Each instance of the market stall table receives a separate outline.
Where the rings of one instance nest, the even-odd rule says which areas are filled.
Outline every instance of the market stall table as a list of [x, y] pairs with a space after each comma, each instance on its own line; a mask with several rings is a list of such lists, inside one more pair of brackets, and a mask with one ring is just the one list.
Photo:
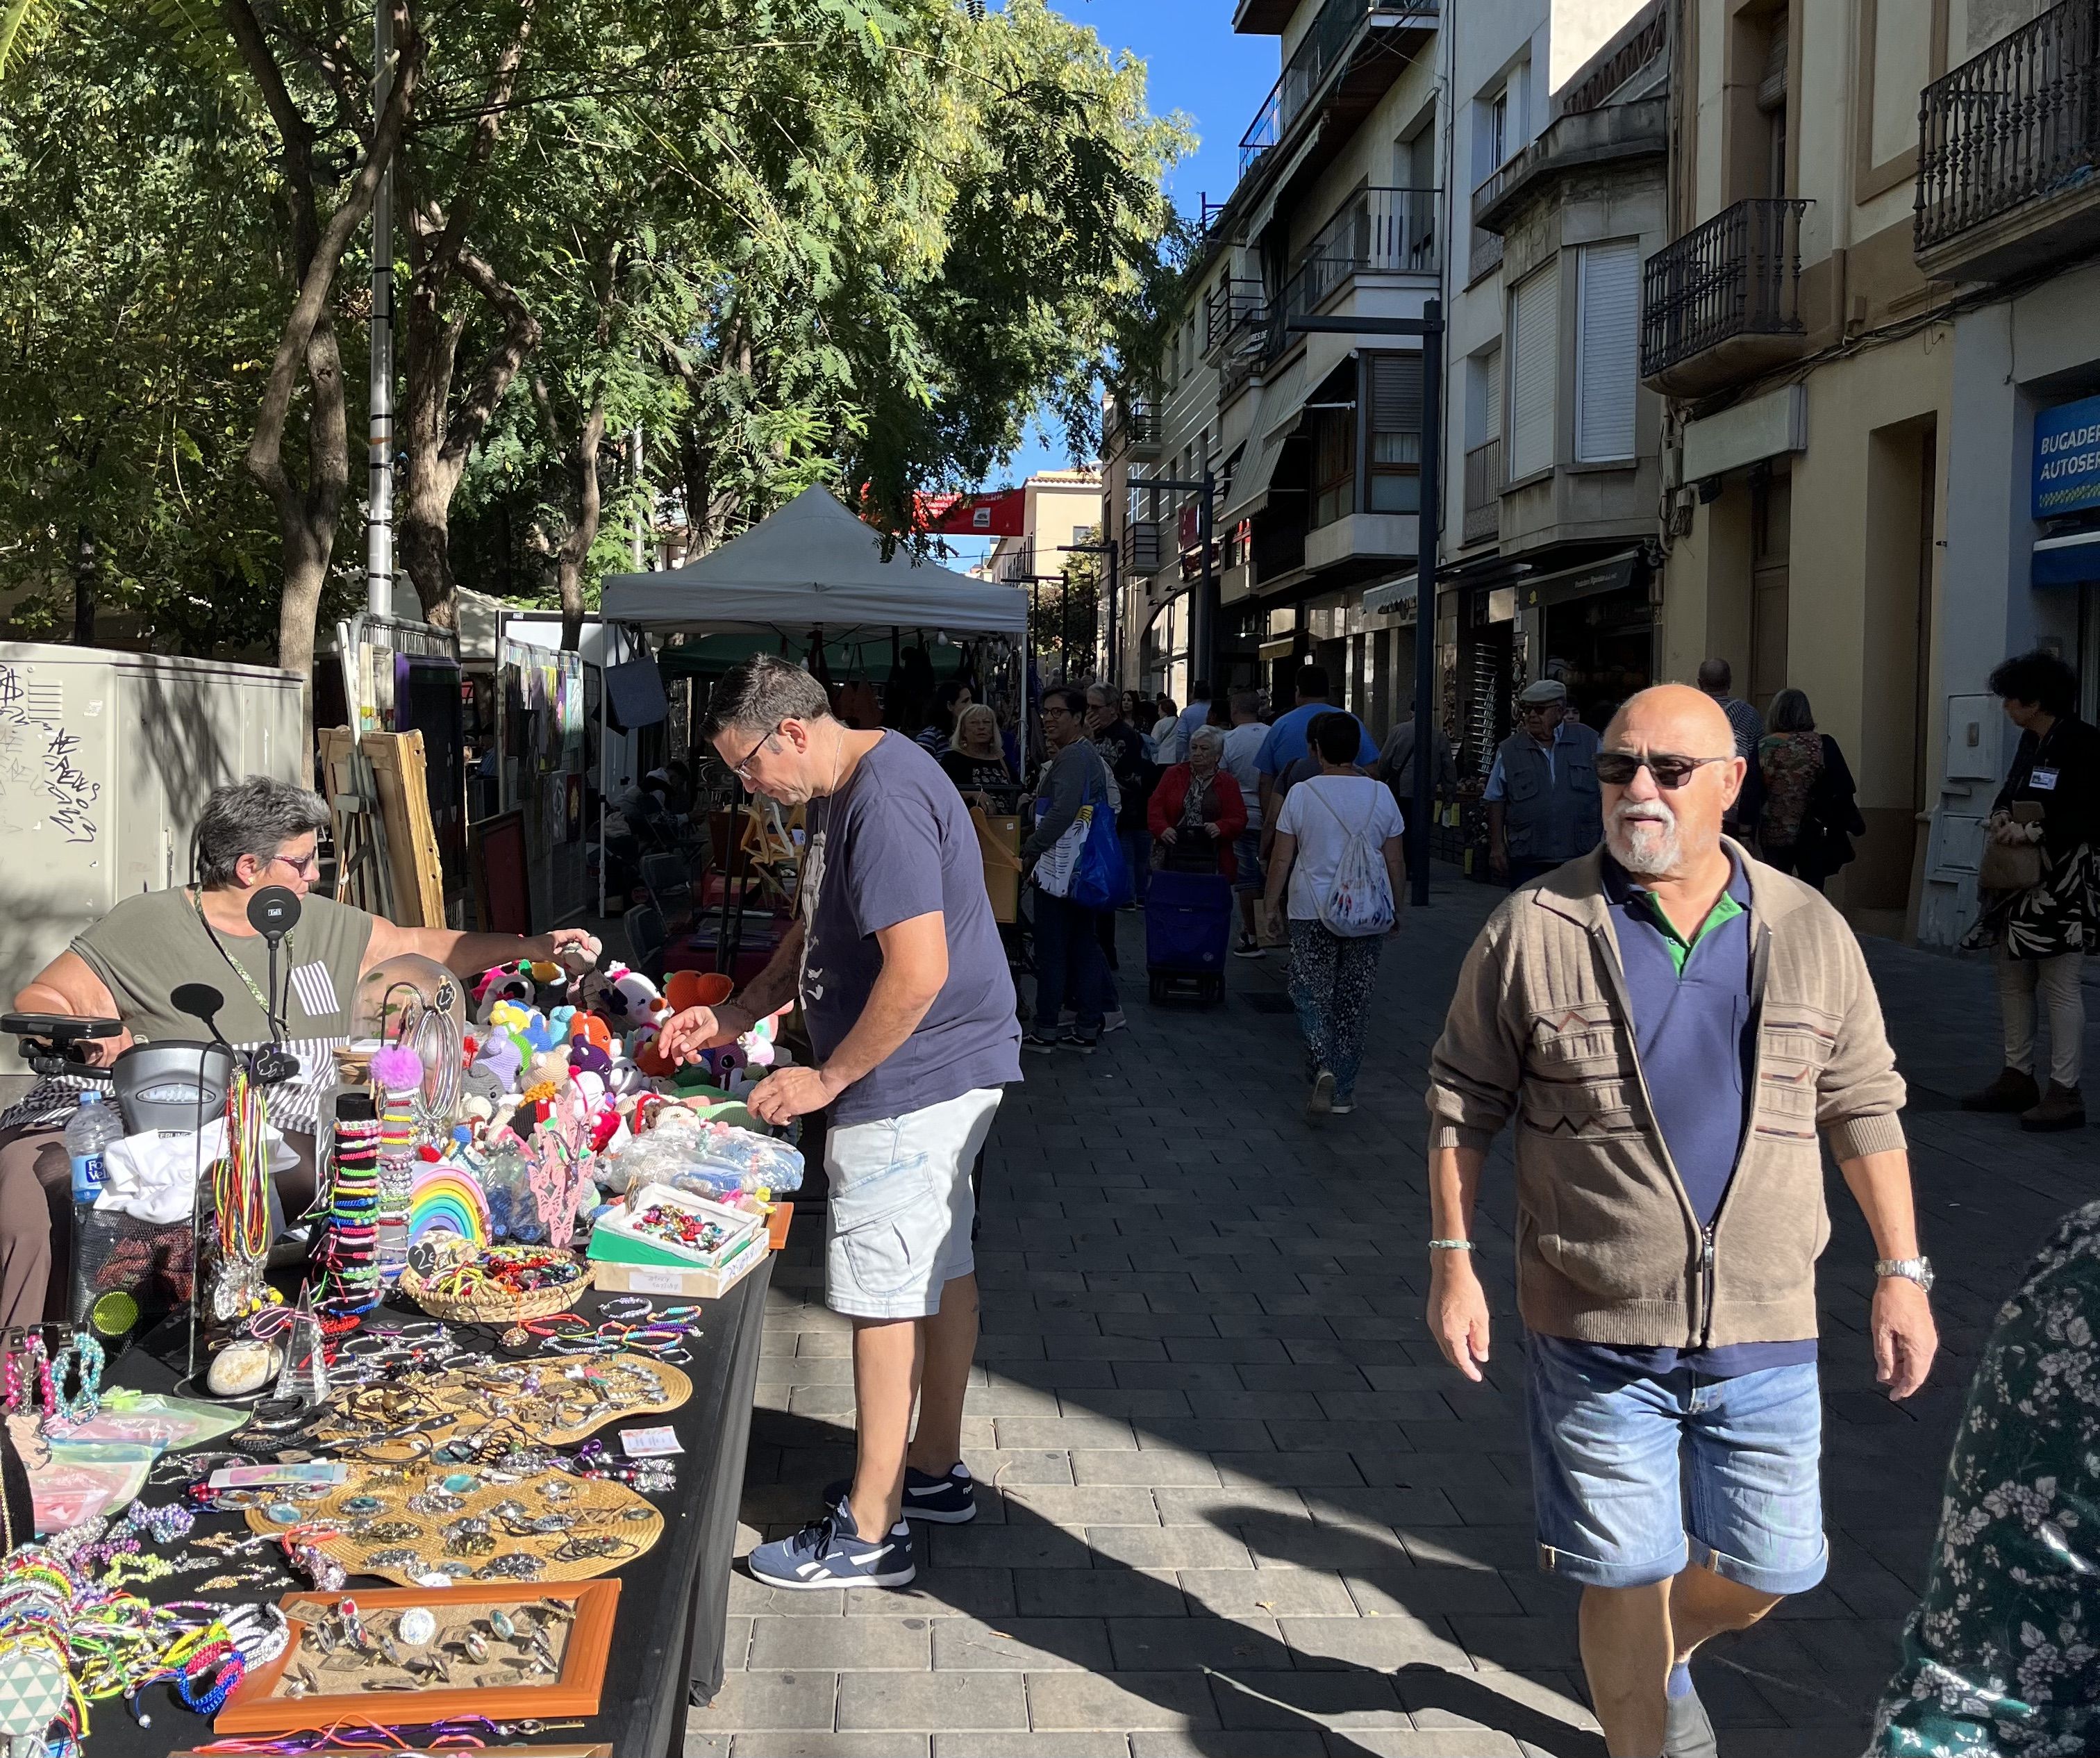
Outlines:
[[[639, 1424], [673, 1427], [681, 1447], [677, 1490], [653, 1500], [666, 1517], [663, 1539], [644, 1555], [608, 1573], [621, 1587], [599, 1712], [581, 1725], [502, 1743], [527, 1746], [605, 1743], [621, 1758], [674, 1758], [683, 1751], [687, 1704], [708, 1703], [721, 1685], [728, 1589], [770, 1269], [770, 1257], [718, 1300], [707, 1301], [684, 1371], [694, 1383], [690, 1401], [672, 1412], [636, 1419]], [[120, 1699], [95, 1703], [86, 1750], [96, 1758], [162, 1758], [172, 1750], [206, 1745], [214, 1738], [209, 1724], [185, 1709], [166, 1686], [152, 1686], [140, 1699], [152, 1724], [141, 1728]], [[112, 1366], [111, 1383], [143, 1391], [173, 1392], [182, 1373], [183, 1335], [171, 1326], [146, 1348], [133, 1348]], [[204, 1592], [194, 1574], [164, 1578], [144, 1591], [161, 1601], [195, 1597], [272, 1604], [306, 1584]], [[214, 1513], [199, 1517], [196, 1532], [248, 1532], [240, 1513]], [[377, 1720], [402, 1715], [403, 1698], [375, 1696], [372, 1713]], [[412, 1321], [424, 1316], [405, 1304], [373, 1314], [381, 1323]], [[494, 1349], [495, 1334], [483, 1327], [460, 1333], [467, 1347]], [[593, 1317], [605, 1298], [593, 1291], [577, 1301], [576, 1310]], [[152, 1506], [170, 1500], [170, 1486], [154, 1484], [142, 1499]], [[353, 1575], [349, 1592], [386, 1584]], [[615, 1447], [620, 1424], [602, 1432]]]

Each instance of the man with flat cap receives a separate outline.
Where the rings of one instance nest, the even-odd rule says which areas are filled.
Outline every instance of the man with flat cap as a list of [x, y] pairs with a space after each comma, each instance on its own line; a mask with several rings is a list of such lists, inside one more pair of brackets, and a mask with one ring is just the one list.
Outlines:
[[1594, 848], [1602, 837], [1601, 797], [1594, 763], [1599, 735], [1568, 712], [1565, 685], [1556, 679], [1542, 679], [1526, 687], [1517, 697], [1518, 728], [1499, 746], [1484, 796], [1489, 820], [1490, 872], [1513, 890]]

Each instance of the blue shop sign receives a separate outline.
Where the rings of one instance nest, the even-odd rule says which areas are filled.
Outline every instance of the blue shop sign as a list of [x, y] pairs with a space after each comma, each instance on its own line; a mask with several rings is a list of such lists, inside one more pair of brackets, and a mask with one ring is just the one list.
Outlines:
[[2041, 411], [2036, 417], [2032, 517], [2040, 521], [2100, 507], [2100, 397], [2091, 397]]

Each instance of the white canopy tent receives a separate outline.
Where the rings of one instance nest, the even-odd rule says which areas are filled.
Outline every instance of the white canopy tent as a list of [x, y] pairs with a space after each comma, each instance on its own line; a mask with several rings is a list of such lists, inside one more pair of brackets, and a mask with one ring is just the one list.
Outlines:
[[832, 638], [859, 629], [938, 628], [951, 634], [1006, 635], [1017, 642], [1026, 634], [1028, 604], [1020, 589], [980, 581], [930, 563], [915, 561], [900, 548], [885, 561], [881, 534], [858, 518], [823, 486], [814, 486], [732, 541], [681, 568], [607, 576], [601, 599], [603, 618], [658, 633], [776, 629], [797, 634], [820, 627]]

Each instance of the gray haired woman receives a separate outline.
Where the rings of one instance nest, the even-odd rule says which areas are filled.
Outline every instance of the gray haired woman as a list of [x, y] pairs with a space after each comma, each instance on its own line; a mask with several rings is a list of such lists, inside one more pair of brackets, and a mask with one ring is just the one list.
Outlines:
[[1238, 780], [1221, 766], [1224, 734], [1207, 725], [1191, 734], [1188, 761], [1171, 766], [1163, 773], [1148, 803], [1148, 825], [1154, 841], [1154, 865], [1182, 871], [1217, 871], [1230, 881], [1236, 874], [1235, 843], [1246, 825], [1246, 802]]
[[[597, 941], [574, 927], [532, 937], [402, 926], [311, 891], [320, 875], [320, 835], [329, 824], [329, 808], [315, 793], [271, 777], [251, 776], [213, 790], [195, 831], [195, 883], [127, 898], [83, 932], [15, 996], [16, 1011], [121, 1021], [123, 1035], [89, 1042], [93, 1059], [105, 1065], [136, 1041], [205, 1041], [215, 1033], [241, 1051], [280, 1041], [300, 1060], [301, 1075], [271, 1093], [271, 1115], [302, 1161], [278, 1178], [285, 1212], [296, 1216], [311, 1201], [320, 1087], [333, 1076], [332, 1049], [348, 1040], [359, 978], [388, 957], [418, 952], [466, 977], [503, 963], [598, 955]], [[46, 1083], [0, 1120], [0, 1327], [68, 1318], [64, 1275], [71, 1226], [70, 1170], [60, 1132], [77, 1104], [78, 1083]], [[280, 886], [302, 900], [298, 921], [282, 945], [278, 1017], [271, 1021], [269, 952], [247, 912], [256, 892]], [[198, 990], [216, 996], [210, 1022], [177, 1003], [178, 991], [194, 1007]]]

